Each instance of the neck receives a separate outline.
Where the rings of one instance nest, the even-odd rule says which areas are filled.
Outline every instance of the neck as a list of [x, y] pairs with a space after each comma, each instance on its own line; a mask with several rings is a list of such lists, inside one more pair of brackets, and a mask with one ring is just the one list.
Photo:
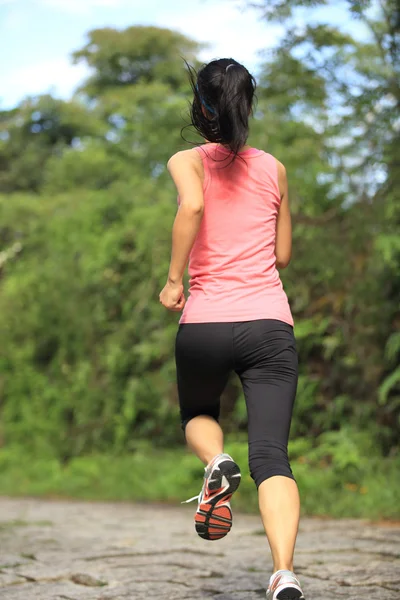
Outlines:
[[[221, 146], [228, 150], [230, 149], [228, 144], [220, 144], [207, 141], [209, 140], [204, 140], [206, 144], [212, 144], [217, 146]], [[251, 146], [247, 144], [246, 144], [240, 148], [239, 152], [242, 152], [247, 150], [251, 148]]]

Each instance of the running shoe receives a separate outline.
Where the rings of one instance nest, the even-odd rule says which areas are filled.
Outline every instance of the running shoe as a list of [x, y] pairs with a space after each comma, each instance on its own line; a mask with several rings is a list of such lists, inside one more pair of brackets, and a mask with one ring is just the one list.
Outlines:
[[269, 582], [269, 586], [266, 594], [267, 600], [305, 600], [299, 581], [293, 572], [286, 570], [279, 570], [272, 575]]
[[230, 504], [230, 500], [234, 492], [238, 489], [241, 479], [240, 468], [228, 454], [219, 454], [206, 466], [203, 486], [200, 494], [186, 501], [190, 502], [194, 500], [198, 500], [198, 507], [195, 516], [195, 527], [199, 536], [207, 540], [217, 540], [226, 536], [229, 532], [232, 526], [232, 514]]

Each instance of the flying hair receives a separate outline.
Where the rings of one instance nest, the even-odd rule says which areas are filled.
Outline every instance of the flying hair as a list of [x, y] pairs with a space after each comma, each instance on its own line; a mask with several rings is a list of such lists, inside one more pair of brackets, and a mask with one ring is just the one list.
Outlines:
[[244, 66], [231, 58], [224, 58], [212, 61], [204, 66], [197, 72], [185, 61], [188, 71], [190, 81], [194, 96], [190, 108], [190, 123], [201, 136], [209, 142], [218, 143], [228, 148], [231, 152], [232, 160], [236, 159], [240, 150], [246, 143], [249, 133], [249, 118], [252, 113], [256, 86], [255, 79]]

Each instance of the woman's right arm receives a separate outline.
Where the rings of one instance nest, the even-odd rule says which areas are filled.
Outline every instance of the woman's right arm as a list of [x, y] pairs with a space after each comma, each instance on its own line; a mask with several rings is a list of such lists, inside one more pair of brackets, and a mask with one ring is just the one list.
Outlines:
[[275, 251], [276, 259], [276, 265], [278, 269], [282, 269], [288, 266], [291, 258], [292, 242], [292, 230], [290, 210], [289, 205], [288, 186], [286, 170], [283, 164], [277, 161], [278, 171], [278, 179], [281, 201], [277, 218]]

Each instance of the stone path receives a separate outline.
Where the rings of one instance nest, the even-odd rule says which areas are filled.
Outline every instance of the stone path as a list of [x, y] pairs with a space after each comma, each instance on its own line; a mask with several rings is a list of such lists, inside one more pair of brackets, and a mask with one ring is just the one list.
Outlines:
[[[256, 600], [264, 597], [271, 566], [268, 549], [258, 517], [237, 514], [231, 534], [218, 542], [205, 542], [195, 534], [192, 520], [193, 508], [146, 505], [0, 498], [0, 600], [196, 600], [200, 599], [233, 600]], [[361, 599], [394, 600], [400, 598], [400, 526], [378, 526], [355, 520], [302, 519], [296, 555], [296, 569], [301, 579], [307, 600]]]

